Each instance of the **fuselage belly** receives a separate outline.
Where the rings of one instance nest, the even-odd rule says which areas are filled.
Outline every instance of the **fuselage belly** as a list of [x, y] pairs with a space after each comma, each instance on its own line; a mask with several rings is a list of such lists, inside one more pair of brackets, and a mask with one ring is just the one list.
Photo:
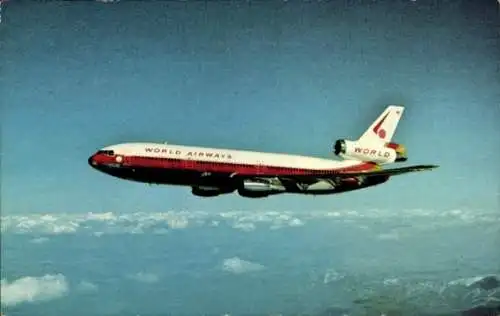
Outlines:
[[[226, 188], [226, 192], [231, 192], [237, 190], [240, 185], [239, 180], [231, 178], [231, 172], [209, 172], [202, 170], [179, 168], [156, 168], [136, 166], [120, 166], [112, 165], [101, 165], [96, 168], [105, 173], [118, 178], [131, 181], [152, 184], [197, 187], [213, 187]], [[343, 179], [336, 183], [330, 183], [326, 181], [321, 181], [300, 187], [292, 184], [285, 185], [287, 191], [283, 192], [274, 192], [274, 194], [281, 193], [294, 193], [312, 195], [322, 195], [338, 193], [361, 189], [383, 183], [387, 181], [389, 177], [372, 177], [367, 181], [361, 184], [356, 178], [348, 179]]]

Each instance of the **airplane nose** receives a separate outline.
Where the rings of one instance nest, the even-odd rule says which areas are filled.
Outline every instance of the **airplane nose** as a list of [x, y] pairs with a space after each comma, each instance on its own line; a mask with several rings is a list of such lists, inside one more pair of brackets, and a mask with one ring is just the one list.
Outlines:
[[88, 163], [90, 166], [94, 166], [96, 165], [96, 161], [94, 159], [94, 155], [90, 156], [88, 159]]

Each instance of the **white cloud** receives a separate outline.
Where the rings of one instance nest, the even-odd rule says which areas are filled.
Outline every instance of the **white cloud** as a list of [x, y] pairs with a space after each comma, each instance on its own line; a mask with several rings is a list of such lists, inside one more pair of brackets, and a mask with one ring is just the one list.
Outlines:
[[492, 274], [490, 275], [484, 275], [457, 279], [449, 282], [448, 285], [454, 286], [458, 285], [462, 286], [469, 287], [476, 285], [478, 285], [483, 281], [488, 279], [489, 278], [496, 281], [500, 280], [500, 275]]
[[378, 239], [383, 240], [399, 240], [400, 238], [400, 236], [398, 232], [394, 230], [386, 233], [382, 233], [377, 236]]
[[304, 226], [305, 225], [304, 222], [297, 218], [293, 218], [289, 223], [289, 226], [294, 227]]
[[89, 212], [86, 217], [87, 220], [104, 221], [113, 221], [117, 219], [117, 216], [111, 212], [101, 213], [97, 213]]
[[248, 232], [253, 231], [257, 228], [256, 227], [254, 223], [242, 223], [238, 222], [232, 225], [232, 227], [236, 229]]
[[259, 271], [265, 269], [263, 265], [256, 263], [240, 259], [239, 257], [232, 257], [234, 258], [229, 258], [224, 260], [222, 264], [222, 269], [225, 271], [230, 272], [236, 274], [241, 274], [243, 273]]
[[146, 283], [155, 283], [159, 281], [159, 277], [156, 275], [151, 273], [139, 272], [138, 273], [130, 275], [128, 277], [135, 280], [139, 282]]
[[167, 222], [169, 227], [175, 229], [182, 229], [188, 227], [188, 220], [184, 218], [174, 218], [172, 219], [168, 219]]
[[31, 243], [39, 244], [44, 243], [50, 240], [48, 239], [50, 238], [44, 237], [38, 237], [40, 238], [35, 238], [30, 240]]
[[94, 284], [88, 281], [81, 281], [78, 285], [77, 287], [79, 291], [86, 292], [96, 292], [98, 289], [97, 285]]
[[1, 304], [5, 306], [13, 306], [18, 304], [27, 302], [46, 301], [59, 298], [67, 294], [69, 290], [69, 287], [65, 277], [61, 274], [54, 275], [45, 275], [41, 277], [24, 277], [16, 280], [10, 283], [7, 280], [1, 279]]
[[325, 273], [323, 279], [323, 283], [325, 284], [332, 283], [336, 281], [338, 281], [344, 278], [344, 275], [341, 274], [334, 269], [328, 269]]

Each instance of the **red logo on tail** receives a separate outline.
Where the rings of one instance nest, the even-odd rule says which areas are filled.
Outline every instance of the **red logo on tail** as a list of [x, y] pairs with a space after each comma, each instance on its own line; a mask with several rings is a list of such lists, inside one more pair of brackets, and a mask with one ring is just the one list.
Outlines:
[[386, 135], [386, 131], [384, 129], [380, 129], [378, 132], [378, 136], [382, 139], [384, 139]]
[[373, 130], [377, 136], [378, 135], [381, 139], [385, 138], [386, 134], [386, 131], [384, 129], [380, 129], [381, 126], [389, 114], [388, 112], [377, 124], [373, 129]]

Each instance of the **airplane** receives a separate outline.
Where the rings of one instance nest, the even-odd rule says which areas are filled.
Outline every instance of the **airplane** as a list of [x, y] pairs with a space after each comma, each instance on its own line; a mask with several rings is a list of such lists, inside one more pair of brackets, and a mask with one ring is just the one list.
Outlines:
[[89, 165], [101, 172], [119, 178], [143, 183], [185, 186], [191, 187], [191, 193], [196, 196], [211, 197], [237, 192], [240, 196], [250, 198], [260, 198], [287, 193], [313, 195], [336, 194], [370, 187], [387, 182], [390, 177], [403, 174], [434, 169], [438, 165], [417, 165], [383, 170], [382, 165], [404, 162], [408, 159], [405, 146], [391, 141], [404, 110], [403, 106], [389, 105], [363, 134], [357, 140], [337, 139], [331, 151], [343, 160], [337, 160], [288, 154], [187, 146], [164, 143], [122, 143], [102, 148], [88, 158]]

